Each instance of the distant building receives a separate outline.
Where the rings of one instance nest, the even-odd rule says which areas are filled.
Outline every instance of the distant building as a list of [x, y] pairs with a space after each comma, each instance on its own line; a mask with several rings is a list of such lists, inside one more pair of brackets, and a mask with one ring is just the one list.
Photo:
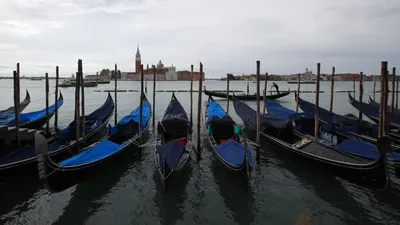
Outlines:
[[[191, 80], [190, 71], [176, 71], [176, 67], [173, 66], [169, 67], [165, 67], [161, 60], [159, 60], [158, 64], [155, 66], [156, 80], [160, 81], [169, 80], [173, 81], [176, 80]], [[135, 72], [121, 72], [121, 79], [126, 80], [141, 80], [141, 70], [142, 64], [140, 51], [137, 45], [137, 50], [135, 58]], [[144, 80], [154, 80], [154, 74], [153, 65], [150, 69], [148, 65], [147, 65], [146, 69], [143, 69]], [[193, 73], [194, 80], [199, 80], [199, 75], [198, 71]], [[204, 81], [204, 71], [202, 77]]]

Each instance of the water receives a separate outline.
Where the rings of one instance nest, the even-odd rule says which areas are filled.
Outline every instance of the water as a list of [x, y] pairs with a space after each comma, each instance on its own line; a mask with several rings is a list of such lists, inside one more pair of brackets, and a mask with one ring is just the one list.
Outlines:
[[[99, 171], [99, 175], [87, 181], [59, 193], [51, 194], [43, 185], [28, 178], [12, 184], [0, 184], [0, 224], [176, 224], [296, 224], [300, 221], [310, 220], [312, 224], [400, 224], [400, 209], [399, 184], [397, 180], [392, 179], [391, 187], [386, 191], [371, 190], [332, 176], [287, 154], [280, 148], [262, 141], [261, 159], [252, 172], [250, 181], [248, 185], [244, 182], [243, 177], [226, 170], [204, 145], [200, 162], [192, 161], [182, 174], [180, 179], [176, 179], [168, 193], [164, 194], [154, 167], [154, 146], [143, 148], [142, 154], [134, 153], [120, 161], [107, 171]], [[33, 101], [24, 111], [27, 112], [44, 108], [44, 81], [35, 81], [21, 80], [21, 92], [28, 87]], [[102, 104], [108, 93], [94, 91], [114, 88], [112, 83], [86, 89], [86, 112], [91, 112]], [[139, 104], [139, 92], [134, 92], [118, 93], [118, 119], [133, 110]], [[59, 125], [64, 126], [73, 119], [74, 88], [62, 88], [65, 104], [60, 108]], [[1, 97], [0, 110], [13, 105], [12, 80], [0, 80]], [[334, 112], [359, 114], [348, 102], [347, 93], [335, 93], [334, 102]], [[161, 119], [172, 93], [157, 92], [156, 97], [156, 119]], [[165, 81], [157, 83], [157, 89], [189, 89], [189, 82], [173, 82]], [[329, 104], [329, 82], [321, 82], [321, 90], [325, 91], [320, 97], [320, 106], [327, 108]], [[225, 89], [227, 83], [219, 81], [205, 81], [206, 89]], [[175, 93], [189, 114], [190, 101], [189, 93]], [[120, 89], [140, 89], [140, 82], [131, 81], [118, 83]], [[335, 90], [353, 90], [352, 82], [336, 82]], [[230, 85], [231, 89], [246, 91], [246, 81], [233, 81]], [[279, 100], [284, 105], [294, 109], [294, 93]], [[288, 89], [295, 90], [298, 85], [284, 82], [276, 82], [282, 91]], [[364, 100], [371, 94], [372, 82], [365, 82]], [[197, 119], [197, 93], [195, 93], [193, 119]], [[316, 94], [302, 94], [301, 97], [307, 100], [314, 101]], [[230, 102], [230, 113], [237, 122], [241, 122], [234, 110]], [[152, 82], [148, 82], [148, 99], [152, 101]], [[315, 90], [315, 85], [302, 85], [302, 90]], [[250, 92], [254, 93], [256, 84], [250, 82]], [[217, 99], [222, 106], [226, 108], [226, 100]], [[153, 133], [147, 142], [154, 142], [156, 138]], [[54, 81], [50, 81], [51, 93], [54, 92]], [[256, 107], [256, 102], [248, 102], [251, 106]], [[54, 103], [54, 93], [49, 103]], [[21, 93], [21, 99], [25, 98], [25, 93]], [[203, 96], [203, 104], [208, 98]], [[204, 135], [202, 142], [207, 143]], [[375, 97], [379, 100], [379, 92]], [[194, 87], [199, 87], [196, 81]]]

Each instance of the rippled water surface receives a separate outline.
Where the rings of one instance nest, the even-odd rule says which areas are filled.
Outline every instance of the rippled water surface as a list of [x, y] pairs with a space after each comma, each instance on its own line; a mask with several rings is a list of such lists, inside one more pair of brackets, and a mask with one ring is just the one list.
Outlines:
[[[206, 137], [202, 135], [203, 148], [200, 162], [193, 156], [189, 166], [175, 179], [167, 195], [163, 191], [154, 167], [154, 145], [150, 145], [139, 151], [129, 154], [107, 170], [103, 170], [95, 177], [60, 193], [51, 194], [43, 184], [36, 182], [34, 178], [21, 176], [19, 183], [10, 183], [0, 184], [0, 224], [184, 224], [302, 224], [298, 221], [310, 221], [310, 224], [361, 224], [400, 224], [400, 210], [399, 183], [394, 177], [391, 181], [391, 187], [386, 190], [372, 190], [329, 175], [298, 158], [292, 157], [283, 150], [262, 140], [261, 159], [252, 172], [250, 182], [246, 183], [242, 176], [231, 172], [224, 168], [209, 151]], [[32, 101], [24, 112], [41, 109], [45, 106], [44, 95], [44, 81], [35, 81], [21, 80], [21, 90], [29, 89]], [[64, 103], [59, 112], [59, 125], [64, 126], [73, 120], [74, 88], [62, 88]], [[86, 112], [91, 112], [102, 104], [108, 93], [94, 91], [114, 88], [112, 83], [86, 89]], [[131, 111], [139, 104], [139, 92], [118, 92], [118, 119]], [[13, 104], [12, 80], [0, 80], [0, 109], [7, 108]], [[358, 113], [348, 102], [346, 93], [335, 93], [334, 102], [334, 111], [338, 113]], [[156, 92], [156, 120], [161, 119], [172, 93]], [[171, 90], [189, 89], [189, 82], [165, 82], [157, 82], [157, 89], [162, 90], [166, 89]], [[329, 82], [321, 82], [321, 90], [325, 91], [320, 97], [320, 106], [329, 107]], [[140, 82], [129, 81], [118, 83], [119, 89], [140, 90]], [[178, 98], [189, 114], [190, 103], [189, 93], [175, 93]], [[220, 81], [205, 81], [206, 89], [225, 89], [227, 83]], [[353, 90], [353, 82], [337, 82], [334, 87], [338, 91]], [[294, 110], [294, 94], [281, 98], [280, 103]], [[230, 85], [231, 89], [246, 91], [246, 81], [233, 81]], [[364, 100], [372, 93], [372, 82], [365, 82]], [[195, 93], [193, 119], [197, 119], [197, 93]], [[316, 94], [301, 94], [304, 99], [314, 101]], [[237, 122], [242, 123], [235, 113], [231, 101], [230, 113]], [[152, 101], [152, 82], [148, 82], [148, 99]], [[277, 82], [281, 90], [286, 90], [289, 86], [286, 82]], [[314, 85], [302, 85], [301, 90], [315, 90]], [[154, 142], [156, 138], [152, 130], [148, 143]], [[250, 93], [255, 92], [255, 83], [250, 82]], [[225, 108], [227, 100], [215, 98]], [[51, 92], [54, 92], [54, 81], [50, 81]], [[54, 94], [51, 94], [50, 104], [54, 102]], [[203, 115], [205, 102], [207, 98], [203, 95]], [[248, 102], [252, 107], [256, 107], [256, 102]], [[289, 87], [293, 90], [298, 86], [294, 84]], [[193, 85], [198, 89], [198, 82]], [[22, 92], [21, 99], [26, 95]]]

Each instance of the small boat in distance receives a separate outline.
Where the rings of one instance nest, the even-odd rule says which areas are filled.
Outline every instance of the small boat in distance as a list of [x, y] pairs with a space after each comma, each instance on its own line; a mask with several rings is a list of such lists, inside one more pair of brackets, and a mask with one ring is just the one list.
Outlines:
[[33, 77], [29, 79], [32, 81], [40, 81], [44, 79], [41, 77]]
[[[68, 79], [64, 79], [60, 85], [59, 83], [59, 87], [75, 87], [76, 83], [76, 79], [74, 78], [70, 78]], [[84, 79], [84, 87], [96, 87], [98, 84], [99, 83], [95, 81], [90, 79]]]
[[110, 79], [103, 78], [100, 78], [96, 79], [96, 82], [99, 84], [109, 84], [110, 83]]
[[[317, 79], [315, 74], [312, 73], [312, 71], [308, 71], [308, 68], [306, 68], [306, 71], [300, 75], [300, 83], [303, 84], [315, 84]], [[297, 78], [292, 78], [286, 82], [289, 84], [297, 84], [298, 82]]]

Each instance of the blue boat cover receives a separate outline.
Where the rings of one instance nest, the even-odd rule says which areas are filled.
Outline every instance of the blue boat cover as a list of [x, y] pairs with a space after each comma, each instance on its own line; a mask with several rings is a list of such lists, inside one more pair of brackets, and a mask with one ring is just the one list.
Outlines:
[[[244, 161], [245, 154], [244, 150], [244, 146], [238, 142], [231, 139], [228, 139], [227, 141], [221, 144], [216, 146], [213, 148], [221, 157], [225, 162], [233, 166], [238, 167], [242, 165], [243, 165]], [[248, 150], [248, 162], [250, 167], [252, 168], [253, 166], [253, 162], [251, 152], [249, 148]]]
[[223, 117], [227, 114], [226, 113], [220, 105], [214, 101], [208, 101], [207, 108], [207, 116], [209, 121], [213, 116], [214, 116], [222, 118]]
[[122, 146], [108, 140], [102, 140], [102, 141], [91, 147], [83, 151], [78, 154], [59, 163], [59, 165], [64, 166], [73, 166], [92, 162], [101, 159], [110, 155], [116, 152], [122, 148]]
[[[0, 165], [17, 162], [19, 161], [26, 160], [37, 156], [36, 155], [34, 145], [29, 145], [29, 146], [18, 149], [4, 156], [0, 157]], [[75, 125], [75, 121], [72, 121], [66, 128], [57, 131], [58, 133], [58, 140], [51, 144], [49, 144], [48, 151], [50, 152], [58, 150], [62, 145], [69, 145], [69, 141], [75, 139], [76, 134]], [[107, 118], [111, 116], [112, 111], [107, 110], [103, 113], [105, 114], [97, 113], [103, 109], [109, 108], [111, 104], [113, 109], [114, 104], [110, 95], [104, 105], [90, 115], [96, 115], [99, 119], [103, 119]], [[86, 120], [86, 135], [92, 132], [104, 123], [102, 120]], [[94, 118], [93, 116], [90, 118]]]
[[[351, 119], [353, 118], [348, 118], [344, 116], [336, 114], [327, 110], [323, 108], [319, 107], [319, 118], [329, 124], [329, 126], [325, 126], [326, 131], [332, 131], [334, 129], [340, 132], [344, 132], [345, 133], [349, 132], [360, 133], [364, 130], [370, 133], [375, 132], [373, 133], [378, 133], [378, 126], [369, 122], [365, 121], [358, 120], [357, 118]], [[303, 110], [307, 117], [314, 118], [315, 114], [315, 105], [309, 102], [299, 98], [299, 107]]]
[[175, 169], [179, 160], [184, 152], [185, 150], [185, 145], [179, 143], [175, 141], [170, 141], [166, 143], [167, 144], [157, 146], [157, 152], [159, 155], [159, 163], [160, 167], [163, 166], [164, 158], [165, 155], [166, 166], [167, 164], [168, 168]]
[[275, 101], [267, 98], [266, 101], [266, 108], [268, 112], [280, 118], [293, 118], [297, 117], [302, 116], [305, 114], [303, 113], [298, 113], [292, 110], [282, 106], [282, 105]]
[[[377, 149], [376, 145], [353, 138], [350, 138], [345, 140], [341, 143], [336, 145], [335, 148], [339, 150], [341, 150], [355, 154], [368, 158], [373, 159], [378, 159], [380, 158], [380, 154]], [[395, 153], [393, 152], [392, 154], [388, 154], [388, 158], [392, 160], [400, 160], [400, 155], [399, 153]]]
[[[256, 111], [243, 102], [239, 101], [234, 101], [234, 106], [236, 113], [242, 120], [249, 129], [255, 130], [256, 128]], [[269, 114], [260, 114], [261, 129], [267, 129], [272, 128], [277, 130], [281, 130], [285, 129], [293, 127], [292, 126], [292, 119], [283, 118], [279, 118], [273, 115]]]
[[174, 119], [185, 120], [183, 121], [188, 121], [188, 118], [186, 112], [180, 102], [176, 99], [174, 95], [173, 96], [166, 110], [162, 119], [162, 121]]
[[[27, 113], [21, 113], [20, 116], [20, 124], [26, 123], [40, 118], [45, 116], [46, 114], [46, 109], [36, 111]], [[0, 117], [0, 125], [13, 126], [15, 126], [15, 114], [13, 113], [9, 113], [11, 114], [5, 114], [1, 116]], [[56, 104], [52, 104], [54, 105], [49, 106], [49, 114], [55, 111]], [[58, 104], [58, 108], [63, 105], [63, 101], [58, 101], [57, 104]]]
[[[147, 100], [143, 100], [142, 109], [142, 129], [144, 129], [146, 127], [150, 117], [151, 113], [151, 108], [150, 104]], [[118, 125], [123, 125], [129, 123], [130, 120], [132, 120], [138, 123], [139, 123], [140, 117], [140, 106], [138, 106], [135, 110], [131, 112], [131, 114], [124, 116], [118, 123]]]

